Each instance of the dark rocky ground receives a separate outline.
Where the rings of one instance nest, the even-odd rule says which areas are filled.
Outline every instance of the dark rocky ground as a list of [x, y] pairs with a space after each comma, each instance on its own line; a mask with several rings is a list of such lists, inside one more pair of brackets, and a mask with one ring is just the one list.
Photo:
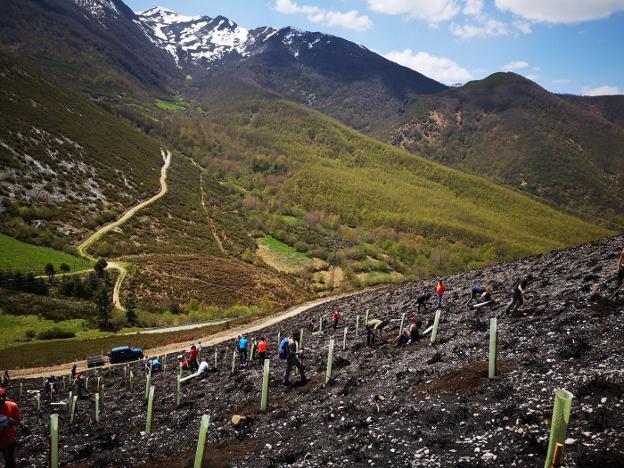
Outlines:
[[[257, 363], [247, 370], [230, 373], [231, 355], [220, 354], [220, 367], [205, 380], [183, 386], [183, 406], [175, 408], [174, 356], [170, 356], [166, 380], [157, 376], [153, 435], [142, 434], [145, 424], [144, 381], [141, 376], [132, 394], [123, 375], [106, 377], [100, 424], [94, 421], [92, 400], [80, 400], [76, 425], [70, 427], [67, 410], [60, 412], [60, 454], [63, 466], [192, 466], [201, 414], [211, 415], [204, 466], [420, 466], [427, 467], [544, 466], [554, 388], [566, 388], [575, 395], [565, 451], [565, 467], [624, 467], [624, 357], [622, 353], [624, 294], [615, 302], [606, 302], [607, 291], [613, 287], [614, 263], [624, 241], [619, 237], [447, 278], [447, 297], [438, 344], [430, 348], [428, 339], [401, 349], [385, 343], [369, 350], [363, 337], [349, 334], [348, 349], [342, 352], [342, 329], [305, 337], [305, 361], [310, 383], [285, 389], [280, 383], [285, 363], [272, 359], [270, 412], [259, 414], [261, 371]], [[409, 283], [338, 300], [345, 324], [354, 329], [355, 316], [385, 317], [394, 319], [386, 335], [396, 336], [401, 314], [414, 312], [416, 294], [434, 287], [433, 281]], [[21, 467], [47, 465], [50, 404], [44, 403], [40, 417], [35, 414], [32, 396], [17, 397], [19, 381], [12, 382], [10, 391], [22, 408], [24, 423], [19, 430]], [[499, 316], [499, 379], [487, 380], [488, 319], [503, 311], [511, 282], [530, 271], [537, 279], [530, 285], [529, 301], [516, 316]], [[473, 283], [491, 284], [499, 294], [499, 306], [476, 313], [462, 305]], [[278, 330], [284, 333], [324, 314], [327, 323], [332, 305], [323, 305], [266, 330], [274, 349]], [[326, 386], [324, 380], [327, 341], [336, 336], [335, 378]], [[250, 423], [241, 429], [233, 426], [230, 419], [235, 413], [249, 416]], [[25, 389], [39, 387], [41, 380], [23, 381]], [[212, 364], [213, 349], [204, 352]], [[431, 322], [433, 310], [421, 319]]]

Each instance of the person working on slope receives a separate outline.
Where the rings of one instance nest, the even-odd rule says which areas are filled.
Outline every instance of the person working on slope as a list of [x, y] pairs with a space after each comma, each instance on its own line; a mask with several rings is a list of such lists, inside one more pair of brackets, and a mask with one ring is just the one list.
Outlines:
[[440, 309], [443, 305], [443, 297], [445, 293], [446, 287], [446, 286], [443, 280], [439, 280], [437, 284], [436, 289], [437, 303], [436, 308]]
[[6, 395], [6, 389], [0, 386], [0, 451], [3, 455], [5, 466], [8, 468], [14, 468], [16, 465], [15, 456], [15, 452], [17, 445], [16, 440], [15, 429], [20, 423], [20, 413], [18, 405], [11, 401], [7, 400]]
[[264, 362], [266, 358], [266, 354], [268, 346], [268, 344], [263, 336], [258, 344], [259, 361], [261, 368], [264, 364]]
[[432, 295], [431, 293], [424, 293], [417, 296], [417, 311], [420, 315], [421, 311], [421, 307], [426, 312], [427, 310], [428, 302]]
[[493, 290], [491, 287], [487, 287], [481, 294], [477, 300], [473, 307], [474, 309], [478, 309], [492, 302], [493, 298], [492, 296]]
[[399, 336], [395, 342], [396, 347], [399, 347], [403, 345], [408, 345], [418, 340], [420, 336], [419, 330], [415, 314], [409, 318], [409, 324], [406, 330]]
[[332, 315], [333, 327], [334, 331], [337, 328], [340, 317], [340, 312], [338, 308], [336, 308], [333, 313]]
[[199, 353], [194, 343], [191, 347], [190, 354], [189, 367], [191, 372], [195, 372], [198, 368], [198, 359]]
[[304, 367], [298, 357], [301, 352], [298, 348], [298, 342], [295, 340], [296, 332], [293, 332], [289, 337], [284, 339], [280, 344], [280, 359], [286, 359], [286, 368], [283, 383], [286, 385], [290, 385], [290, 374], [293, 367], [296, 367], [299, 371], [301, 379], [301, 383], [304, 384], [308, 381], [305, 375]]
[[618, 258], [616, 266], [617, 274], [617, 280], [616, 291], [621, 288], [623, 283], [624, 283], [624, 249], [623, 249]]
[[524, 295], [528, 286], [528, 284], [532, 278], [530, 275], [525, 277], [521, 280], [516, 283], [512, 291], [512, 299], [506, 310], [506, 314], [508, 315], [516, 310], [523, 305], [524, 301]]
[[238, 343], [239, 349], [240, 359], [240, 363], [244, 365], [247, 361], [247, 350], [249, 345], [249, 341], [247, 337], [243, 335], [244, 336], [241, 336]]
[[367, 346], [371, 347], [374, 345], [376, 338], [376, 332], [379, 331], [379, 339], [383, 339], [382, 332], [383, 328], [389, 324], [389, 320], [373, 319], [366, 323], [367, 341]]
[[469, 299], [467, 300], [466, 305], [468, 305], [477, 297], [483, 293], [484, 293], [486, 288], [480, 285], [476, 285], [472, 287]]
[[208, 375], [209, 367], [208, 363], [207, 363], [206, 359], [203, 359], [200, 364], [199, 366], [198, 373], [198, 378], [202, 379]]

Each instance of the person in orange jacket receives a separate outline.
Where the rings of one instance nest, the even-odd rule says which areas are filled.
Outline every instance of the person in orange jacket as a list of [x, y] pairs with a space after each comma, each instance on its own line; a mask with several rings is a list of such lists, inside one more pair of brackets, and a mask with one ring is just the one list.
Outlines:
[[444, 282], [443, 280], [439, 280], [437, 286], [436, 285], [437, 304], [436, 308], [442, 308], [443, 304], [443, 298], [445, 291], [446, 287]]
[[268, 345], [264, 337], [262, 337], [260, 342], [259, 342], [257, 347], [258, 351], [259, 357], [260, 366], [262, 367], [266, 358], [266, 354]]
[[5, 388], [0, 387], [0, 451], [3, 455], [5, 466], [8, 468], [12, 468], [16, 466], [15, 456], [15, 452], [17, 445], [15, 431], [15, 427], [20, 424], [20, 413], [18, 405], [6, 398], [6, 392]]

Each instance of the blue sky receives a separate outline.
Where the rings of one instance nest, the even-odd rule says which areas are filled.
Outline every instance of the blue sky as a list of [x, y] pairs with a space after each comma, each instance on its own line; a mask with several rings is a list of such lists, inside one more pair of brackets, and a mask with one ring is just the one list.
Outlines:
[[496, 71], [509, 70], [525, 75], [551, 91], [578, 94], [624, 94], [624, 0], [340, 0], [331, 2], [323, 0], [125, 0], [135, 12], [159, 5], [186, 15], [226, 16], [246, 28], [269, 25], [278, 27], [289, 26], [332, 34], [360, 43], [391, 59], [447, 84], [459, 83], [482, 78]]

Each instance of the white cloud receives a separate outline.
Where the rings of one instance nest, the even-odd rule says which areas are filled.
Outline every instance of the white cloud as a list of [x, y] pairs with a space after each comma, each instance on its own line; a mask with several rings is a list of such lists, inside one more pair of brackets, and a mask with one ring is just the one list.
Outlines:
[[589, 96], [614, 95], [624, 94], [624, 91], [620, 90], [617, 86], [604, 85], [594, 88], [584, 87], [582, 91], [584, 95]]
[[470, 80], [472, 76], [470, 72], [453, 61], [445, 57], [436, 57], [422, 51], [415, 53], [409, 48], [402, 51], [392, 51], [384, 56], [390, 60], [412, 69], [438, 81], [448, 84], [453, 84]]
[[320, 23], [331, 27], [335, 26], [356, 31], [365, 31], [371, 28], [373, 24], [368, 15], [360, 15], [357, 10], [351, 10], [344, 12], [322, 9], [316, 6], [300, 5], [290, 0], [276, 0], [275, 5], [275, 10], [284, 14], [305, 14], [308, 20], [314, 23]]
[[529, 67], [529, 63], [525, 62], [526, 61], [513, 61], [506, 65], [501, 68], [502, 71], [516, 71], [524, 69]]
[[525, 77], [526, 78], [532, 81], [536, 82], [540, 77], [539, 75], [531, 74], [527, 74], [529, 75], [524, 75]]
[[484, 38], [492, 36], [509, 35], [509, 30], [506, 24], [494, 19], [482, 16], [477, 16], [478, 23], [474, 24], [469, 24], [459, 25], [453, 22], [449, 27], [449, 29], [452, 34], [462, 39]]
[[532, 31], [531, 23], [524, 21], [519, 21], [517, 20], [512, 22], [512, 26], [522, 33], [527, 34], [531, 33]]
[[552, 83], [557, 84], [568, 84], [572, 81], [568, 79], [556, 79], [552, 81], [554, 82]]
[[460, 8], [456, 0], [368, 0], [368, 4], [371, 10], [379, 13], [391, 15], [405, 15], [407, 18], [424, 20], [430, 23], [437, 23], [450, 20], [460, 12]]
[[624, 9], [624, 0], [495, 0], [496, 7], [503, 11], [509, 11], [525, 19], [535, 21], [557, 23], [573, 23], [577, 22], [603, 18], [607, 17], [613, 13]]
[[482, 0], [466, 0], [463, 10], [463, 15], [479, 15], [483, 9], [484, 1]]

